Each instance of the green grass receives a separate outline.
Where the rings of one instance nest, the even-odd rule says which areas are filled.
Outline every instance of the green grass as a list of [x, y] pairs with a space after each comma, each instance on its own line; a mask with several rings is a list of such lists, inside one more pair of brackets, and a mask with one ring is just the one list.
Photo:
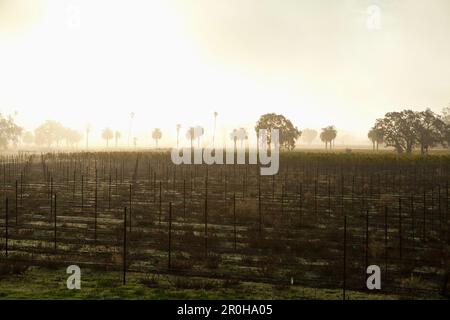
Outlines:
[[[21, 275], [13, 275], [0, 278], [0, 299], [150, 299], [154, 300], [161, 299], [342, 299], [342, 291], [337, 289], [319, 289], [297, 286], [277, 286], [268, 284], [247, 282], [227, 281], [204, 278], [196, 278], [160, 275], [149, 274], [151, 275], [128, 273], [127, 278], [127, 284], [123, 286], [120, 272], [103, 272], [86, 269], [82, 269], [81, 284], [81, 290], [70, 290], [66, 288], [66, 281], [68, 276], [63, 269], [52, 270], [39, 268], [31, 268]], [[347, 293], [350, 299], [399, 299], [400, 296], [349, 291]]]

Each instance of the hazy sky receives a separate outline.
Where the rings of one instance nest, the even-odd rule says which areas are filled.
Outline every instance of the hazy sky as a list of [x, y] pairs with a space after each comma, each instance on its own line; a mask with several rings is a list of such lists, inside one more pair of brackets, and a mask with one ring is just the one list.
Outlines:
[[[364, 139], [374, 120], [389, 111], [405, 108], [421, 109], [428, 107], [438, 112], [450, 103], [450, 1], [446, 0], [340, 0], [41, 0], [0, 0], [0, 111], [4, 113], [19, 112], [18, 121], [31, 130], [47, 119], [55, 119], [70, 127], [82, 130], [86, 122], [92, 122], [96, 137], [105, 126], [128, 132], [128, 112], [135, 111], [134, 134], [139, 137], [139, 146], [150, 144], [150, 129], [161, 126], [166, 139], [168, 134], [175, 135], [175, 124], [180, 123], [185, 127], [200, 124], [211, 134], [214, 110], [218, 112], [218, 136], [222, 138], [231, 127], [252, 126], [260, 115], [267, 112], [283, 113], [300, 128], [320, 128], [330, 124]], [[380, 10], [378, 19], [372, 8], [375, 4]]]

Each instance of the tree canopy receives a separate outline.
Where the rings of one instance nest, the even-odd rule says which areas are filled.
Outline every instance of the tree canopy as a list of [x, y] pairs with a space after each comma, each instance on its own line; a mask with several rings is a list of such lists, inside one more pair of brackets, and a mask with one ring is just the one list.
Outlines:
[[326, 149], [328, 148], [328, 144], [330, 145], [330, 149], [332, 148], [333, 144], [332, 144], [335, 139], [337, 136], [337, 131], [335, 127], [331, 125], [324, 128], [322, 128], [322, 131], [320, 135], [320, 139], [324, 142], [325, 142]]
[[65, 127], [60, 123], [52, 120], [48, 120], [34, 130], [34, 140], [35, 144], [42, 146], [50, 147], [55, 143], [58, 147], [61, 141], [65, 141], [67, 146], [71, 147], [75, 146], [80, 142], [82, 138], [81, 134], [77, 131], [73, 129]]
[[292, 150], [295, 148], [296, 140], [301, 136], [302, 132], [298, 128], [293, 125], [291, 121], [282, 115], [280, 115], [273, 113], [268, 113], [270, 114], [265, 114], [260, 117], [255, 127], [257, 135], [259, 134], [259, 130], [263, 129], [267, 130], [266, 135], [267, 143], [270, 145], [272, 141], [271, 132], [272, 130], [277, 129], [279, 130], [279, 139], [280, 147], [288, 150]]
[[447, 138], [449, 135], [449, 125], [445, 124], [441, 116], [437, 115], [429, 109], [419, 112], [407, 109], [399, 112], [390, 112], [386, 114], [384, 118], [378, 119], [375, 124], [374, 129], [382, 131], [385, 145], [389, 147], [394, 147], [398, 153], [411, 153], [416, 146], [420, 147], [422, 153], [427, 153], [430, 148], [439, 144], [444, 145], [448, 144]]
[[317, 138], [318, 134], [318, 133], [316, 130], [312, 129], [304, 129], [301, 136], [302, 140], [308, 144], [310, 144]]
[[0, 149], [7, 149], [10, 143], [15, 145], [17, 144], [22, 133], [22, 128], [15, 123], [15, 118], [11, 115], [6, 117], [0, 114]]

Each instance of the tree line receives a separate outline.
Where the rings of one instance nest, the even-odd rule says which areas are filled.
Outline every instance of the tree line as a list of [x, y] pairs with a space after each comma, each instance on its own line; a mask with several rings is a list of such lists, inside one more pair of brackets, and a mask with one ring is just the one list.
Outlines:
[[[429, 149], [437, 146], [450, 147], [450, 106], [443, 110], [442, 116], [428, 109], [421, 111], [415, 111], [408, 109], [402, 111], [386, 113], [384, 117], [376, 120], [375, 124], [369, 131], [367, 137], [372, 142], [373, 150], [378, 150], [380, 145], [387, 147], [392, 147], [399, 153], [411, 153], [414, 149], [419, 148], [422, 154], [428, 153]], [[0, 148], [5, 149], [11, 145], [16, 147], [20, 140], [27, 145], [33, 144], [47, 148], [64, 146], [77, 149], [84, 136], [78, 131], [67, 127], [56, 121], [48, 120], [34, 130], [34, 132], [26, 131], [16, 123], [14, 116], [4, 116], [0, 113]], [[338, 130], [332, 125], [322, 128], [320, 134], [316, 130], [307, 128], [302, 131], [293, 125], [292, 121], [280, 114], [270, 113], [260, 116], [254, 128], [257, 135], [260, 129], [266, 129], [266, 140], [270, 147], [271, 141], [271, 132], [274, 128], [279, 130], [279, 140], [280, 148], [287, 150], [293, 150], [300, 139], [310, 145], [318, 136], [328, 150], [334, 148]], [[195, 143], [200, 148], [201, 140], [205, 133], [204, 127], [199, 126], [187, 127], [185, 137], [189, 142], [192, 149]], [[235, 149], [239, 141], [241, 148], [250, 135], [245, 128], [235, 128], [229, 133], [229, 138], [234, 144]], [[100, 134], [106, 144], [106, 148], [110, 146], [110, 141], [114, 140], [116, 149], [122, 136], [121, 131], [104, 128]], [[155, 128], [151, 133], [151, 137], [157, 149], [164, 132], [159, 128]], [[179, 149], [182, 125], [176, 124], [176, 145]], [[85, 128], [86, 149], [89, 145], [89, 136], [92, 129], [91, 125], [87, 124]], [[212, 136], [213, 146], [215, 148], [216, 124], [218, 113], [214, 111], [214, 127]], [[137, 138], [133, 137], [133, 145], [137, 146]], [[134, 113], [130, 117], [130, 125], [129, 140], [131, 129], [131, 123]]]
[[378, 145], [382, 143], [387, 147], [393, 147], [399, 153], [411, 153], [415, 148], [419, 148], [422, 154], [428, 153], [429, 149], [437, 146], [446, 147], [450, 147], [450, 107], [443, 110], [443, 115], [439, 115], [428, 109], [424, 111], [415, 111], [408, 109], [397, 112], [389, 112], [382, 118], [376, 120], [375, 124], [370, 130], [367, 137], [372, 141], [374, 149], [378, 149]]

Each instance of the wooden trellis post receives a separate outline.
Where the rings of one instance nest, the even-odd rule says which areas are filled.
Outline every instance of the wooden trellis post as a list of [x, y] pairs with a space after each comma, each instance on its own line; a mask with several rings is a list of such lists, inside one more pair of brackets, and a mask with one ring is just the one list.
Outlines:
[[94, 204], [94, 238], [95, 244], [97, 241], [97, 226], [98, 208], [98, 183], [97, 168], [95, 171], [95, 185]]
[[171, 267], [171, 245], [172, 238], [171, 240], [172, 234], [172, 202], [169, 202], [169, 223], [168, 242], [168, 268], [170, 271]]
[[53, 207], [54, 213], [54, 250], [56, 253], [57, 247], [57, 196], [55, 192], [54, 197], [54, 203]]
[[348, 217], [344, 216], [344, 231], [343, 258], [343, 300], [346, 300], [346, 270], [347, 250], [347, 218]]
[[75, 200], [76, 186], [76, 167], [73, 172], [73, 182], [72, 195], [72, 199]]
[[[369, 266], [369, 261], [368, 263], [369, 257], [369, 209], [367, 209], [366, 212], [366, 218], [365, 243], [365, 267], [366, 271], [368, 266]], [[364, 271], [365, 273], [365, 270]]]
[[185, 220], [186, 216], [186, 181], [187, 180], [183, 179], [183, 217]]
[[123, 223], [123, 256], [122, 260], [123, 264], [123, 285], [127, 284], [126, 283], [127, 260], [127, 209], [125, 206], [124, 210]]
[[9, 224], [9, 220], [8, 203], [8, 198], [6, 198], [5, 201], [5, 254], [7, 258], [8, 256], [8, 245], [9, 229], [8, 231]]
[[318, 199], [317, 195], [318, 191], [318, 184], [317, 177], [314, 182], [314, 213], [317, 219], [318, 213]]
[[112, 186], [112, 179], [111, 174], [109, 174], [109, 178], [108, 193], [108, 209], [111, 209], [111, 202]]
[[50, 222], [52, 217], [53, 211], [53, 177], [51, 177], [50, 180], [50, 198], [49, 196], [50, 204], [50, 216], [49, 220]]
[[205, 181], [205, 190], [204, 209], [204, 235], [205, 257], [209, 256], [208, 255], [208, 178], [206, 178]]
[[388, 208], [386, 205], [384, 208], [384, 249], [385, 271], [385, 276], [387, 279], [388, 267]]
[[82, 175], [81, 178], [81, 210], [83, 213], [84, 209], [84, 175]]
[[410, 198], [411, 203], [410, 204], [411, 208], [411, 212], [412, 232], [412, 237], [413, 243], [415, 240], [415, 216], [414, 199], [414, 195], [411, 195], [411, 200]]
[[401, 260], [402, 258], [402, 202], [400, 197], [399, 200], [399, 211], [398, 209], [399, 218], [398, 216], [399, 222], [398, 228], [399, 234], [399, 256]]
[[237, 235], [236, 218], [236, 196], [234, 192], [233, 194], [233, 220], [234, 238], [234, 250], [236, 250], [237, 246]]
[[423, 241], [427, 240], [426, 239], [426, 192], [424, 187], [423, 194]]
[[129, 231], [131, 234], [132, 230], [132, 184], [130, 184], [129, 187], [129, 219]]
[[15, 184], [15, 216], [16, 222], [15, 220], [16, 227], [18, 224], [19, 211], [18, 208], [18, 182], [16, 179]]
[[160, 181], [159, 184], [159, 225], [161, 224], [162, 208], [162, 181]]
[[262, 207], [261, 200], [261, 188], [260, 179], [258, 179], [258, 207], [259, 225], [259, 234], [261, 237], [262, 231], [262, 210], [261, 205]]

